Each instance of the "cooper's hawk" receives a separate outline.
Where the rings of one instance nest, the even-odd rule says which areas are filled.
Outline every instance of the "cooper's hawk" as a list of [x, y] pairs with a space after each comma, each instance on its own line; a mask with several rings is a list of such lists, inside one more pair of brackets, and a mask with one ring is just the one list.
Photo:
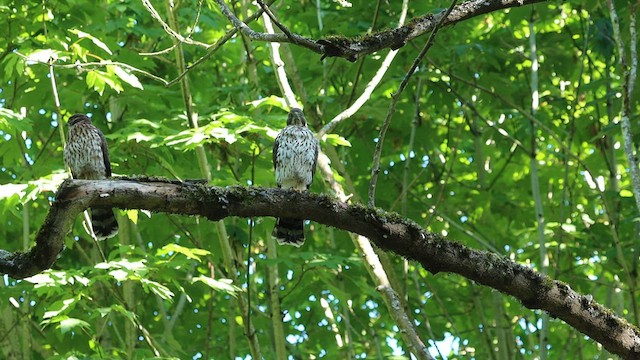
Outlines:
[[[283, 188], [289, 188], [299, 191], [307, 191], [311, 185], [316, 166], [319, 148], [319, 144], [313, 133], [308, 129], [302, 109], [292, 108], [287, 119], [287, 125], [276, 137], [273, 150], [273, 161], [277, 186]], [[273, 231], [272, 235], [277, 238], [279, 243], [297, 246], [301, 246], [304, 241], [304, 219], [288, 218], [279, 218]]]
[[[105, 179], [111, 176], [111, 168], [106, 140], [102, 132], [92, 124], [91, 119], [83, 114], [74, 114], [69, 118], [68, 123], [69, 128], [68, 135], [68, 141], [64, 151], [64, 161], [71, 170], [72, 176], [75, 179], [97, 180]], [[93, 230], [98, 240], [102, 240], [114, 236], [118, 230], [118, 225], [111, 208], [91, 208], [91, 218]]]

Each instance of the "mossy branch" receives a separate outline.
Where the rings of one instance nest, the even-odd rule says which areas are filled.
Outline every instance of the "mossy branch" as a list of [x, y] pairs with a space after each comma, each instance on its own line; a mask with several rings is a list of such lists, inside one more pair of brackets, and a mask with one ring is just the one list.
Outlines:
[[424, 268], [433, 273], [446, 272], [455, 273], [519, 299], [526, 308], [543, 310], [565, 322], [601, 344], [609, 351], [627, 359], [640, 358], [640, 331], [608, 309], [593, 301], [591, 297], [576, 293], [569, 286], [491, 252], [476, 250], [426, 231], [413, 222], [392, 213], [338, 201], [328, 196], [270, 188], [232, 186], [223, 188], [207, 186], [197, 182], [182, 182], [150, 178], [124, 178], [115, 180], [67, 180], [60, 187], [46, 219], [36, 237], [36, 245], [27, 253], [0, 251], [0, 272], [19, 279], [34, 275], [51, 267], [63, 249], [64, 238], [71, 228], [78, 214], [91, 206], [107, 206], [186, 215], [199, 215], [214, 221], [230, 216], [248, 217], [253, 216], [302, 217], [367, 237], [379, 247], [420, 263]]

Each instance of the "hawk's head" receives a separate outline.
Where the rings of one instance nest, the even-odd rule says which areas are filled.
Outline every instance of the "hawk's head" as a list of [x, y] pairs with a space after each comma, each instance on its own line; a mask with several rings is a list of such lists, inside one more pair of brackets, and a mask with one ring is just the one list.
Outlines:
[[287, 120], [287, 126], [293, 125], [306, 126], [307, 124], [302, 110], [298, 108], [292, 108], [289, 113]]
[[90, 118], [83, 114], [79, 114], [79, 113], [71, 116], [68, 121], [68, 125], [71, 126], [72, 126], [81, 122], [84, 122], [91, 123], [91, 122]]

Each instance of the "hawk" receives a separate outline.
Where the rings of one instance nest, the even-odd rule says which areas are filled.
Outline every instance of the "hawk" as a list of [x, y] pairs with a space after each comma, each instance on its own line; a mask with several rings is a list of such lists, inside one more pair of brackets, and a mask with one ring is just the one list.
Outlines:
[[[92, 123], [90, 118], [83, 114], [73, 114], [68, 121], [68, 140], [64, 152], [64, 160], [67, 166], [71, 169], [72, 177], [76, 179], [94, 180], [105, 179], [111, 176], [111, 168], [106, 140], [102, 132], [96, 127]], [[92, 228], [97, 239], [102, 240], [116, 235], [118, 230], [118, 225], [113, 212], [112, 208], [91, 208], [91, 215]]]
[[[309, 189], [315, 172], [319, 148], [319, 144], [312, 131], [307, 128], [307, 124], [302, 109], [292, 108], [287, 119], [287, 125], [276, 137], [273, 149], [273, 161], [277, 186], [281, 188], [292, 189], [302, 192]], [[300, 247], [304, 241], [304, 219], [290, 218], [278, 218], [272, 234], [280, 244], [286, 244]]]

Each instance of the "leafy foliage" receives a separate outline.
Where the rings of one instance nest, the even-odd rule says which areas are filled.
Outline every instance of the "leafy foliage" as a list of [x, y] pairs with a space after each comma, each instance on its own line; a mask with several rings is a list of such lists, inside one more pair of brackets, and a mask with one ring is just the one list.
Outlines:
[[[400, 99], [384, 144], [375, 205], [402, 214], [429, 229], [476, 248], [488, 250], [540, 269], [542, 244], [549, 259], [548, 273], [639, 325], [640, 311], [636, 302], [638, 255], [637, 215], [616, 118], [620, 108], [621, 74], [611, 38], [611, 22], [600, 1], [580, 4], [542, 4], [483, 15], [440, 31], [435, 44]], [[314, 223], [307, 227], [307, 241], [301, 249], [277, 247], [277, 259], [266, 255], [273, 219], [228, 219], [221, 225], [201, 219], [119, 210], [120, 235], [97, 245], [90, 240], [79, 218], [54, 269], [20, 282], [5, 277], [0, 302], [0, 334], [20, 332], [21, 336], [2, 336], [2, 358], [151, 358], [247, 358], [251, 352], [240, 304], [247, 303], [264, 358], [275, 358], [271, 312], [273, 291], [278, 292], [289, 358], [409, 358], [408, 351], [349, 234]], [[274, 185], [270, 150], [275, 136], [285, 123], [287, 109], [275, 76], [268, 44], [237, 35], [199, 65], [195, 65], [210, 49], [186, 43], [178, 46], [142, 2], [68, 0], [54, 3], [28, 0], [0, 6], [0, 133], [0, 249], [28, 249], [65, 174], [62, 155], [67, 117], [76, 112], [89, 113], [108, 138], [114, 174], [163, 176], [185, 180], [204, 177], [197, 149], [204, 149], [214, 185]], [[537, 355], [542, 314], [528, 310], [516, 301], [455, 275], [433, 275], [402, 259], [392, 258], [385, 265], [423, 339], [429, 339], [430, 353], [443, 358], [531, 358]], [[366, 202], [374, 149], [391, 98], [426, 38], [420, 37], [403, 47], [377, 89], [361, 109], [322, 139], [321, 146], [331, 159], [334, 175], [356, 201]], [[301, 47], [286, 45], [281, 48], [290, 80], [304, 107], [311, 127], [316, 130], [352, 104], [379, 67], [385, 54], [375, 54], [359, 63], [320, 58]], [[370, 0], [275, 3], [274, 10], [290, 31], [316, 39], [336, 34], [355, 36], [369, 31], [374, 16]], [[183, 2], [173, 12], [183, 37], [212, 45], [231, 27], [212, 0], [199, 9], [197, 2]], [[603, 349], [561, 321], [550, 320], [548, 358], [607, 358]], [[540, 106], [532, 123], [531, 99], [530, 17], [535, 17]], [[402, 5], [400, 1], [382, 2], [374, 31], [396, 24]], [[409, 15], [418, 16], [444, 7], [441, 1], [409, 1]], [[189, 70], [186, 83], [164, 86], [181, 74], [174, 49], [181, 51]], [[545, 223], [540, 236], [533, 193], [541, 194]], [[249, 1], [234, 2], [236, 14], [250, 14], [258, 10]], [[191, 126], [183, 97], [188, 91], [199, 127]], [[332, 192], [318, 173], [311, 192]], [[153, 4], [164, 21], [168, 21], [169, 6]], [[532, 188], [531, 176], [538, 176], [539, 188]], [[227, 250], [219, 238], [228, 238], [232, 247]], [[626, 14], [626, 4], [619, 3], [618, 14]], [[269, 278], [277, 269], [279, 284]], [[250, 27], [262, 30], [260, 21]]]

